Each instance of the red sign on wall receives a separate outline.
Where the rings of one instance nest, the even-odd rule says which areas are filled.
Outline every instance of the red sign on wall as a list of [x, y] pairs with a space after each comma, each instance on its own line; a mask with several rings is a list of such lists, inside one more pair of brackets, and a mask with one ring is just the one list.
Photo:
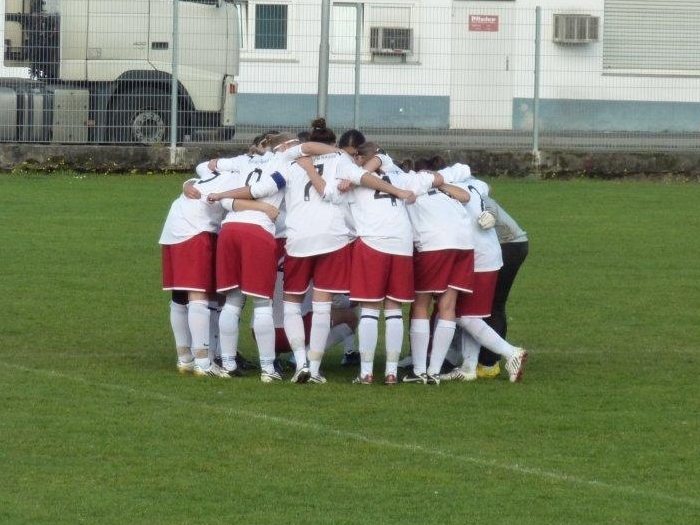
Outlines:
[[497, 15], [473, 15], [469, 15], [469, 31], [475, 31], [498, 32], [499, 18]]

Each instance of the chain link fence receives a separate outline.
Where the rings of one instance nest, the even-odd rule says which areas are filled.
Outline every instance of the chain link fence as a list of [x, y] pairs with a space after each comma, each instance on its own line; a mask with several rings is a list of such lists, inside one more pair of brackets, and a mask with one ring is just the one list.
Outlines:
[[695, 38], [700, 6], [685, 0], [662, 3], [601, 0], [573, 9], [550, 4], [545, 8], [529, 2], [471, 2], [467, 1], [330, 3], [327, 54], [322, 43], [322, 1], [275, 3], [271, 2], [207, 0], [126, 0], [111, 2], [5, 0], [4, 66], [0, 80], [0, 141], [39, 143], [160, 144], [197, 142], [246, 144], [257, 134], [272, 129], [305, 131], [325, 101], [327, 123], [338, 132], [357, 127], [387, 146], [536, 151], [555, 150], [696, 151], [700, 146], [700, 61]]

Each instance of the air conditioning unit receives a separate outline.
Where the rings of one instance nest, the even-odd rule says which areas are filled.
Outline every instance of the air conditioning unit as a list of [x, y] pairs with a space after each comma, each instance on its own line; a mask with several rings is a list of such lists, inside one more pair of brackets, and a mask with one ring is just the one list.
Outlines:
[[370, 27], [370, 52], [377, 54], [407, 55], [412, 52], [413, 47], [412, 28], [378, 27]]
[[590, 15], [582, 14], [554, 14], [554, 28], [553, 41], [557, 43], [568, 44], [584, 44], [598, 41], [599, 27], [599, 18]]

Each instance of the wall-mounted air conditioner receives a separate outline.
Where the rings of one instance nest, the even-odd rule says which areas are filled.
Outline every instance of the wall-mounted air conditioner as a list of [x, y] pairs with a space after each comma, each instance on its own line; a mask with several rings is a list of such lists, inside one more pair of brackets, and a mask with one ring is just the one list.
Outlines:
[[568, 44], [584, 44], [598, 41], [599, 27], [599, 18], [590, 15], [582, 14], [554, 14], [554, 24], [553, 41], [557, 43]]
[[370, 51], [375, 54], [391, 54], [406, 55], [412, 53], [413, 47], [412, 28], [379, 27], [370, 27]]

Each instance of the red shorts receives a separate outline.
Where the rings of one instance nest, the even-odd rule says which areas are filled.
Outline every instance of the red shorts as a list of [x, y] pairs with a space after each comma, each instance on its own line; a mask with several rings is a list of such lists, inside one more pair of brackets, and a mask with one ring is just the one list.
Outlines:
[[209, 232], [203, 232], [182, 243], [170, 245], [162, 245], [162, 281], [164, 290], [182, 290], [214, 293], [215, 287], [216, 234]]
[[457, 317], [467, 316], [485, 318], [491, 315], [492, 304], [499, 271], [474, 272], [473, 293], [460, 293], [457, 300], [456, 307], [456, 313]]
[[323, 291], [334, 293], [348, 293], [352, 256], [352, 245], [349, 244], [338, 250], [323, 254], [306, 257], [295, 257], [285, 254], [284, 265], [284, 292], [292, 294], [302, 294], [306, 292], [312, 279], [314, 288]]
[[415, 252], [413, 257], [414, 263], [415, 287], [416, 293], [444, 293], [449, 287], [460, 291], [468, 292], [472, 290], [474, 259], [474, 254], [473, 250], [446, 249], [433, 251]]
[[222, 292], [239, 287], [244, 294], [272, 299], [274, 292], [277, 270], [277, 245], [274, 237], [262, 227], [258, 225], [245, 223], [225, 223], [220, 231], [217, 245], [216, 274], [217, 291]]
[[413, 281], [413, 256], [406, 256], [390, 254], [378, 251], [365, 244], [361, 239], [357, 239], [354, 243], [352, 259], [352, 271], [350, 281], [350, 300], [361, 302], [377, 302], [388, 298], [398, 302], [412, 302], [414, 298]]

